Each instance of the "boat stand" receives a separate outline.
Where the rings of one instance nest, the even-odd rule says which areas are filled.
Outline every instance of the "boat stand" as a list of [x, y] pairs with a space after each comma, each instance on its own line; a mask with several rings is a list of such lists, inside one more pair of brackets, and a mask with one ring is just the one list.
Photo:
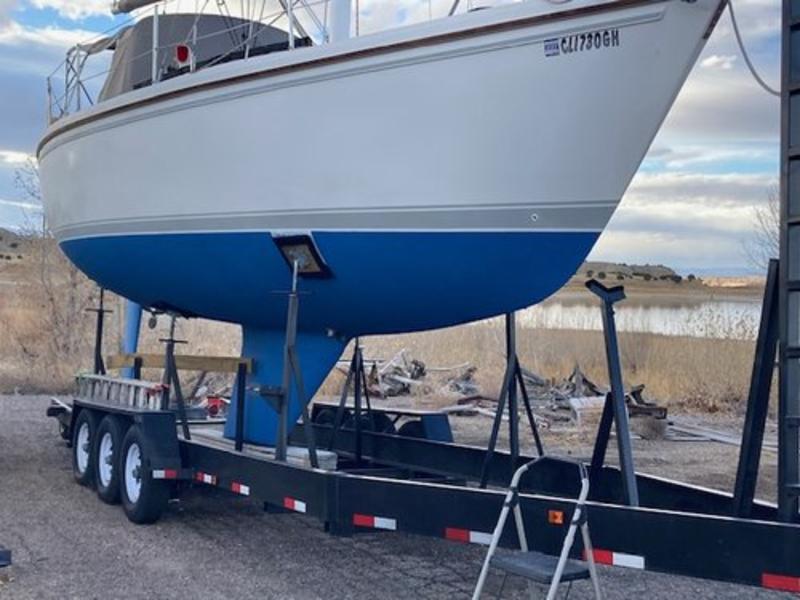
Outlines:
[[[297, 394], [297, 400], [303, 408], [300, 414], [311, 466], [315, 469], [319, 467], [315, 436], [309, 414], [300, 366], [296, 350], [297, 325], [299, 309], [298, 274], [299, 264], [295, 259], [292, 270], [292, 287], [288, 294], [288, 300], [285, 341], [283, 355], [283, 366], [281, 387], [260, 386], [259, 393], [279, 415], [278, 430], [275, 459], [286, 463], [289, 435], [293, 424], [289, 424], [289, 406], [292, 382], [294, 383]], [[237, 410], [237, 438], [239, 437], [241, 426], [239, 422], [243, 419], [244, 410], [243, 399]], [[243, 396], [243, 387], [239, 386], [239, 394]]]
[[363, 448], [362, 431], [363, 427], [362, 406], [362, 396], [366, 406], [366, 413], [369, 420], [370, 430], [375, 431], [375, 422], [369, 395], [367, 377], [363, 356], [363, 350], [357, 337], [354, 343], [354, 349], [347, 375], [342, 391], [333, 426], [333, 430], [328, 449], [332, 450], [336, 443], [336, 439], [343, 424], [349, 392], [352, 385], [354, 401], [355, 458], [357, 464], [362, 462]]
[[105, 315], [114, 312], [105, 308], [105, 290], [101, 287], [99, 290], [99, 302], [97, 308], [87, 308], [85, 312], [91, 312], [96, 313], [96, 320], [95, 339], [93, 361], [93, 372], [97, 375], [106, 375], [106, 368], [102, 354], [102, 350], [104, 331], [104, 321]]
[[[489, 468], [494, 457], [500, 428], [505, 407], [508, 402], [509, 428], [509, 441], [511, 461], [512, 466], [516, 463], [520, 455], [519, 444], [519, 420], [517, 386], [521, 392], [523, 403], [539, 457], [544, 456], [544, 451], [523, 378], [516, 349], [516, 336], [515, 317], [514, 313], [506, 313], [505, 318], [506, 360], [506, 368], [501, 390], [499, 396], [490, 438], [480, 475], [480, 488], [487, 488]], [[509, 473], [508, 478], [512, 479], [513, 473]]]
[[590, 476], [593, 480], [598, 477], [604, 465], [611, 430], [612, 422], [616, 424], [616, 435], [622, 479], [624, 500], [628, 506], [639, 506], [639, 497], [633, 460], [628, 415], [625, 399], [625, 394], [614, 313], [614, 304], [625, 299], [624, 289], [621, 285], [609, 289], [593, 279], [586, 283], [586, 287], [603, 301], [603, 326], [606, 355], [611, 391], [607, 394], [595, 444], [590, 470]]
[[184, 439], [191, 439], [190, 430], [188, 424], [185, 402], [175, 361], [175, 344], [186, 344], [186, 340], [179, 340], [175, 338], [176, 322], [176, 315], [171, 315], [169, 334], [167, 338], [160, 339], [159, 341], [165, 344], [165, 362], [162, 382], [164, 386], [164, 393], [162, 397], [162, 410], [169, 410], [170, 406], [170, 389], [174, 395], [178, 414]]

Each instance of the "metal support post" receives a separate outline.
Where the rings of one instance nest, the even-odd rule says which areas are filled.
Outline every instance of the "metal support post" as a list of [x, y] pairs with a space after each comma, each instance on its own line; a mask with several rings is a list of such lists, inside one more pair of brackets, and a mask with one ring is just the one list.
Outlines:
[[800, 104], [800, 4], [797, 0], [783, 0], [782, 39], [781, 193], [779, 335], [779, 357], [778, 506], [779, 518], [786, 523], [798, 521], [798, 496], [800, 492], [800, 118], [797, 110]]
[[246, 384], [246, 377], [247, 369], [245, 363], [240, 363], [237, 368], [236, 381], [236, 396], [235, 400], [236, 404], [235, 441], [235, 450], [241, 452], [243, 448], [244, 430], [244, 420]]
[[362, 406], [366, 404], [366, 411], [370, 421], [369, 425], [373, 432], [376, 428], [369, 393], [367, 376], [363, 356], [363, 350], [357, 337], [354, 342], [355, 346], [342, 392], [333, 425], [333, 431], [329, 442], [328, 449], [333, 450], [338, 432], [344, 423], [344, 416], [346, 412], [346, 403], [352, 385], [354, 400], [353, 427], [355, 431], [355, 461], [361, 463], [363, 456], [362, 434], [363, 430]]
[[159, 46], [159, 13], [158, 6], [156, 5], [153, 12], [152, 29], [152, 43], [151, 66], [151, 85], [157, 83], [159, 79], [159, 58], [158, 54]]
[[179, 343], [184, 344], [188, 342], [175, 339], [176, 318], [173, 314], [171, 317], [169, 337], [164, 339], [158, 340], [166, 344], [164, 373], [162, 381], [166, 388], [164, 396], [164, 403], [163, 410], [169, 410], [169, 399], [170, 391], [174, 394], [178, 412], [179, 419], [181, 423], [183, 437], [187, 440], [191, 439], [185, 407], [185, 403], [175, 360], [175, 345]]
[[358, 369], [358, 358], [359, 339], [355, 338], [355, 348], [356, 348], [351, 359], [345, 383], [343, 387], [336, 413], [333, 430], [329, 443], [328, 450], [333, 450], [336, 441], [337, 435], [343, 423], [346, 410], [346, 402], [349, 395], [349, 391], [354, 377], [358, 377], [357, 371]]
[[[287, 458], [288, 436], [289, 429], [288, 416], [293, 370], [293, 355], [296, 342], [299, 297], [297, 290], [298, 270], [299, 266], [296, 260], [293, 265], [291, 289], [288, 296], [288, 303], [286, 327], [286, 335], [284, 347], [282, 381], [279, 397], [279, 404], [278, 408], [279, 416], [276, 450], [276, 459], [285, 462]], [[301, 386], [299, 375], [296, 382]], [[304, 398], [298, 397], [298, 402], [302, 402]], [[298, 396], [300, 391], [298, 386]]]
[[509, 443], [511, 459], [511, 471], [509, 479], [515, 470], [520, 455], [519, 444], [518, 385], [521, 390], [527, 416], [539, 456], [545, 455], [523, 378], [516, 349], [516, 330], [514, 313], [506, 313], [505, 318], [505, 328], [507, 364], [499, 396], [487, 451], [484, 457], [480, 478], [480, 485], [482, 489], [487, 486], [489, 477], [489, 467], [494, 456], [503, 415], [507, 402], [509, 414]]
[[768, 414], [771, 387], [775, 366], [778, 337], [778, 303], [779, 297], [778, 260], [770, 260], [754, 361], [749, 391], [747, 408], [734, 490], [733, 515], [742, 518], [750, 518], [754, 499], [766, 422]]
[[595, 280], [591, 280], [586, 283], [587, 288], [603, 301], [603, 322], [606, 353], [611, 391], [611, 398], [613, 405], [614, 421], [616, 425], [617, 442], [625, 502], [630, 506], [639, 506], [639, 498], [635, 472], [633, 463], [632, 450], [627, 409], [625, 402], [625, 395], [614, 314], [614, 304], [625, 299], [624, 287], [619, 286], [612, 288], [607, 288]]
[[102, 351], [104, 332], [104, 319], [105, 315], [114, 312], [105, 308], [104, 301], [104, 288], [100, 288], [99, 300], [99, 304], [98, 308], [90, 308], [85, 310], [96, 313], [96, 324], [94, 350], [93, 365], [93, 373], [99, 375], [105, 375], [106, 371], [102, 355]]

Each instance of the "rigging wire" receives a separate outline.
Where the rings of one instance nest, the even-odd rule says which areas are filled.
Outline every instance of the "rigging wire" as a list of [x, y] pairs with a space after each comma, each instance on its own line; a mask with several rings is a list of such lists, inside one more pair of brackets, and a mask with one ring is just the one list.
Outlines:
[[736, 39], [741, 53], [744, 59], [746, 64], [757, 83], [768, 93], [774, 96], [781, 97], [781, 92], [770, 86], [759, 74], [751, 60], [743, 41], [739, 28], [737, 19], [735, 13], [732, 0], [728, 0], [728, 9]]

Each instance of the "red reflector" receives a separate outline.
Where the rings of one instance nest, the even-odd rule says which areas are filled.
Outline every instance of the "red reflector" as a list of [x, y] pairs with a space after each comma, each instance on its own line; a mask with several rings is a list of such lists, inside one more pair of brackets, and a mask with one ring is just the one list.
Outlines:
[[175, 470], [168, 469], [164, 470], [164, 478], [167, 479], [176, 479], [178, 475], [177, 471]]
[[[596, 563], [607, 565], [614, 565], [614, 559], [612, 551], [597, 549], [593, 549], [593, 553], [592, 555]], [[586, 552], [584, 549], [584, 560], [586, 560]]]
[[190, 48], [186, 45], [179, 45], [175, 47], [176, 58], [177, 62], [181, 63], [185, 63], [189, 60], [190, 52]]
[[357, 513], [353, 515], [353, 524], [357, 526], [370, 527], [374, 527], [374, 517]]
[[800, 578], [767, 573], [762, 573], [762, 586], [769, 589], [780, 590], [790, 592], [800, 592]]
[[462, 542], [469, 543], [470, 539], [470, 534], [469, 530], [454, 528], [446, 528], [445, 533], [445, 538], [449, 540]]

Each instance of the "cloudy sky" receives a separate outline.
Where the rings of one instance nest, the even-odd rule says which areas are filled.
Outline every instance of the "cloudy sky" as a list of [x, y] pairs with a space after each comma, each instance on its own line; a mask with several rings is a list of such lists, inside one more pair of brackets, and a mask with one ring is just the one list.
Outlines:
[[[727, 13], [715, 32], [613, 220], [591, 258], [627, 262], [665, 263], [687, 272], [730, 274], [752, 271], [742, 248], [752, 234], [753, 208], [766, 202], [769, 190], [777, 184], [779, 101], [763, 92], [753, 81], [738, 50]], [[15, 227], [31, 217], [32, 207], [14, 181], [15, 170], [23, 165], [44, 127], [46, 110], [45, 77], [60, 63], [66, 48], [118, 24], [109, 14], [110, 0], [0, 0], [0, 227]], [[779, 76], [779, 41], [780, 3], [776, 0], [733, 0], [746, 42], [757, 68], [774, 87]], [[450, 0], [394, 0], [361, 0], [361, 32], [407, 22], [444, 12]]]

